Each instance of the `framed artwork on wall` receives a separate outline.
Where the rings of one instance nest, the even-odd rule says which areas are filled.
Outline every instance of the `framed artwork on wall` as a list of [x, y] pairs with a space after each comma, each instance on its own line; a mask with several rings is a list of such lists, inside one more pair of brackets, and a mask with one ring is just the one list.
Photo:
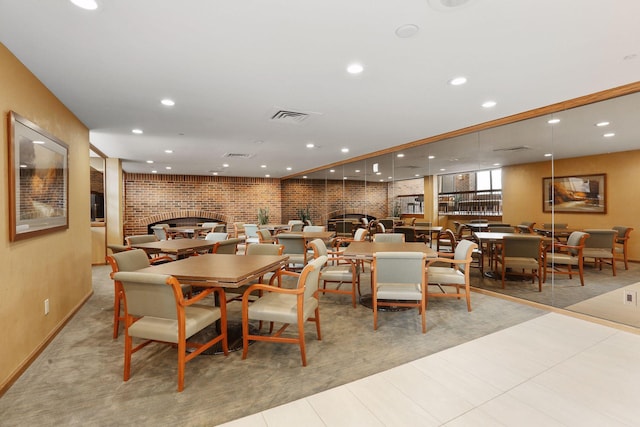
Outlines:
[[547, 177], [543, 178], [543, 212], [548, 213], [554, 211], [557, 213], [598, 213], [602, 214], [606, 213], [606, 174], [594, 174], [592, 175], [581, 175], [557, 177]]
[[10, 241], [16, 241], [68, 228], [68, 145], [25, 118], [14, 112], [9, 112], [8, 118], [9, 164]]

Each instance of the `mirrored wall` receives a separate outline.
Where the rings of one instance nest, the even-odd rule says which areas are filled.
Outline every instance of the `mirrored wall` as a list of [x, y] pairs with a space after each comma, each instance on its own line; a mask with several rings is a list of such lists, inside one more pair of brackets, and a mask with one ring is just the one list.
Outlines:
[[[548, 107], [516, 117], [478, 126], [469, 132], [458, 132], [439, 140], [427, 140], [375, 154], [370, 157], [290, 178], [294, 180], [320, 180], [326, 192], [323, 205], [314, 207], [318, 221], [331, 226], [333, 221], [353, 219], [354, 224], [363, 217], [370, 219], [394, 218], [400, 221], [411, 217], [456, 231], [455, 223], [479, 219], [513, 225], [529, 222], [541, 228], [543, 224], [567, 224], [575, 230], [609, 229], [617, 225], [631, 226], [640, 232], [637, 215], [640, 210], [640, 192], [635, 184], [640, 175], [640, 127], [636, 123], [640, 113], [640, 85], [634, 84], [625, 89]], [[476, 287], [548, 305], [579, 311], [581, 302], [610, 291], [619, 296], [615, 311], [624, 299], [616, 291], [636, 282], [640, 268], [633, 263], [627, 271], [619, 260], [615, 280], [610, 266], [599, 269], [586, 265], [594, 286], [580, 286], [579, 278], [549, 274], [541, 292], [534, 286], [513, 286], [507, 291], [502, 291], [500, 281], [478, 278]], [[605, 175], [598, 196], [604, 211], [577, 208], [573, 210], [546, 208], [544, 185], [550, 179], [565, 177], [588, 177]], [[632, 234], [628, 249], [630, 259], [640, 259], [639, 237]], [[616, 320], [605, 312], [595, 316]], [[551, 241], [562, 241], [559, 235], [551, 234]], [[474, 195], [464, 201], [464, 192]]]

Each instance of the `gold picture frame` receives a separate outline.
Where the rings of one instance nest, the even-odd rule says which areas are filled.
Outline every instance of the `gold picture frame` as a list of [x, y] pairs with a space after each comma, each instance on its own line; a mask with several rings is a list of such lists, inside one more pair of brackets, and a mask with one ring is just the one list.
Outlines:
[[10, 240], [15, 241], [37, 236], [56, 231], [68, 229], [68, 145], [27, 119], [10, 110], [8, 115], [9, 169]]
[[593, 174], [589, 175], [580, 175], [556, 177], [547, 177], [543, 178], [543, 212], [548, 213], [552, 212], [561, 213], [590, 213], [605, 214], [607, 210], [606, 199], [606, 174]]

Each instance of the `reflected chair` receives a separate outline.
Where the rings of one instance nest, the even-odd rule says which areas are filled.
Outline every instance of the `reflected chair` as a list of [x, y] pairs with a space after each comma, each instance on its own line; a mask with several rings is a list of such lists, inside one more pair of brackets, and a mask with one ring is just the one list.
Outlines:
[[326, 231], [326, 227], [325, 226], [311, 225], [305, 225], [303, 228], [303, 232], [322, 232]]
[[303, 228], [305, 225], [305, 224], [301, 222], [299, 223], [293, 223], [290, 227], [290, 232], [302, 232]]
[[583, 231], [589, 234], [589, 236], [585, 242], [585, 246], [583, 250], [583, 258], [589, 258], [594, 260], [594, 265], [597, 266], [601, 271], [603, 263], [611, 263], [613, 276], [616, 276], [615, 253], [615, 241], [618, 234], [617, 230], [611, 229], [586, 229]]
[[436, 244], [436, 251], [438, 252], [438, 256], [453, 256], [457, 245], [457, 240], [453, 231], [449, 229], [444, 229], [446, 230], [441, 230], [438, 234]]
[[238, 244], [244, 240], [240, 238], [232, 238], [230, 239], [224, 240], [216, 242], [212, 249], [211, 253], [218, 254], [231, 254], [236, 255], [238, 250]]
[[[149, 267], [151, 263], [145, 251], [141, 249], [130, 249], [130, 250], [119, 252], [105, 258], [112, 269], [112, 273], [123, 271], [134, 271]], [[125, 320], [121, 315], [122, 289], [119, 283], [115, 280], [114, 285], [114, 311], [113, 334], [114, 339], [118, 337], [119, 325], [120, 320]], [[190, 298], [192, 295], [192, 289], [190, 285], [186, 284], [181, 284], [182, 292]]]
[[[190, 300], [185, 300], [182, 294], [180, 284], [176, 278], [166, 275], [120, 271], [112, 274], [112, 278], [121, 284], [123, 291], [125, 329], [124, 382], [130, 379], [132, 354], [153, 342], [169, 343], [177, 346], [178, 360], [178, 392], [184, 390], [185, 363], [221, 341], [224, 354], [228, 356], [227, 333], [227, 322], [225, 296], [223, 288], [206, 288]], [[220, 320], [220, 331], [215, 337], [204, 343], [188, 341], [193, 335]], [[218, 293], [219, 307], [202, 303], [204, 298], [213, 293]], [[146, 340], [134, 347], [132, 338], [138, 338]], [[187, 354], [187, 348], [195, 349]]]
[[533, 284], [538, 278], [538, 283], [539, 291], [542, 292], [542, 271], [543, 267], [542, 260], [542, 236], [531, 236], [515, 235], [513, 236], [505, 236], [502, 240], [502, 251], [496, 256], [496, 262], [501, 265], [502, 288], [505, 289], [505, 280], [508, 269], [510, 275], [530, 276]]
[[421, 252], [377, 252], [373, 254], [372, 269], [372, 293], [374, 330], [377, 330], [378, 312], [378, 306], [407, 307], [418, 307], [422, 322], [422, 333], [426, 333], [426, 311], [427, 287], [425, 277], [425, 264], [426, 254]]
[[[244, 293], [251, 284], [256, 283], [262, 284], [267, 283], [271, 286], [276, 279], [278, 282], [278, 286], [281, 286], [279, 272], [269, 272], [257, 278], [257, 281], [241, 286], [238, 288], [231, 288], [227, 289], [227, 294], [231, 293], [235, 295], [227, 299], [227, 302], [235, 301], [241, 301]], [[247, 246], [246, 255], [273, 255], [277, 256], [282, 255], [285, 246], [268, 243], [258, 243]], [[262, 295], [261, 291], [258, 295]]]
[[392, 232], [394, 225], [394, 220], [389, 218], [386, 218], [378, 220], [378, 223], [383, 225], [385, 231], [381, 231], [384, 232]]
[[543, 223], [543, 229], [546, 229], [551, 230], [552, 228], [560, 230], [562, 229], [566, 229], [568, 228], [568, 224], [566, 223]]
[[620, 256], [621, 255], [624, 262], [625, 268], [627, 270], [629, 269], [628, 264], [628, 242], [631, 231], [633, 231], [633, 228], [624, 226], [615, 226], [611, 227], [618, 232], [615, 242], [614, 250], [616, 255]]
[[[249, 341], [262, 341], [298, 344], [300, 348], [302, 363], [303, 367], [307, 365], [306, 357], [304, 321], [311, 321], [315, 323], [318, 340], [321, 340], [318, 294], [318, 286], [321, 267], [327, 262], [326, 257], [320, 257], [309, 262], [300, 273], [285, 271], [279, 272], [282, 275], [298, 277], [297, 286], [293, 289], [287, 289], [261, 284], [251, 285], [244, 294], [242, 300], [242, 310], [243, 350], [242, 359], [246, 359], [249, 347]], [[266, 335], [252, 334], [249, 327], [250, 320], [265, 321], [270, 322], [272, 331], [274, 322], [283, 323], [282, 327], [272, 335]], [[292, 324], [297, 326], [297, 337], [283, 337], [283, 332]], [[252, 291], [263, 291], [263, 296], [249, 304], [249, 298]]]
[[[427, 284], [436, 286], [441, 292], [437, 293], [429, 292], [429, 288], [427, 288], [427, 304], [430, 297], [444, 297], [460, 299], [465, 296], [468, 311], [471, 312], [470, 283], [470, 267], [472, 260], [473, 251], [477, 248], [477, 244], [468, 240], [462, 240], [455, 249], [453, 258], [445, 257], [447, 258], [439, 257], [428, 261], [427, 268]], [[448, 266], [434, 265], [436, 263], [444, 263]], [[447, 289], [454, 289], [454, 292], [448, 292]]]
[[575, 231], [570, 234], [565, 245], [557, 242], [552, 245], [548, 245], [545, 249], [543, 283], [546, 282], [547, 272], [550, 267], [552, 274], [567, 274], [571, 280], [575, 272], [572, 267], [578, 266], [578, 273], [580, 278], [581, 286], [584, 286], [583, 263], [583, 250], [585, 246], [585, 241], [590, 235], [584, 232]]
[[[258, 229], [257, 231], [258, 243], [260, 244], [264, 244], [268, 243], [271, 244], [275, 243], [275, 240], [271, 233], [268, 229]], [[247, 249], [248, 251], [248, 246]]]
[[307, 249], [305, 240], [302, 234], [286, 233], [281, 233], [275, 236], [277, 243], [284, 246], [283, 254], [288, 256], [289, 258], [287, 266], [287, 270], [291, 270], [302, 269], [307, 263]]
[[427, 234], [420, 234], [416, 232], [415, 228], [411, 227], [406, 227], [400, 226], [402, 227], [395, 227], [394, 230], [395, 233], [400, 233], [404, 234], [405, 238], [405, 242], [422, 242], [426, 244], [430, 242], [430, 236]]
[[379, 233], [374, 235], [374, 242], [379, 243], [405, 243], [405, 235], [401, 233]]
[[522, 234], [535, 234], [534, 228], [535, 222], [520, 222], [516, 227], [517, 230]]
[[[308, 244], [313, 250], [315, 260], [322, 257], [335, 263], [335, 265], [326, 265], [328, 262], [322, 267], [320, 274], [320, 279], [323, 283], [318, 292], [351, 295], [352, 303], [353, 307], [356, 308], [356, 286], [360, 291], [360, 264], [352, 260], [347, 259], [335, 252], [329, 252], [324, 242], [320, 239], [315, 239]], [[335, 288], [327, 288], [327, 282], [338, 284]], [[350, 284], [350, 289], [339, 289], [344, 284]]]
[[353, 229], [354, 227], [352, 222], [350, 221], [338, 221], [335, 223], [336, 231], [336, 236], [339, 237], [346, 237], [348, 238], [353, 236]]

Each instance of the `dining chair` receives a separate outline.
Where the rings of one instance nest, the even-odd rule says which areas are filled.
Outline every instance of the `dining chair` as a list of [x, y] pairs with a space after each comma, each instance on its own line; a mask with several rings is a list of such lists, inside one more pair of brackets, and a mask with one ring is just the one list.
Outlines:
[[[108, 263], [112, 269], [112, 273], [123, 271], [135, 271], [152, 265], [150, 260], [144, 250], [140, 249], [130, 249], [130, 250], [119, 252], [106, 257]], [[119, 326], [119, 322], [124, 319], [121, 315], [122, 290], [119, 283], [114, 281], [114, 307], [113, 338], [118, 338]], [[190, 298], [192, 297], [192, 287], [187, 284], [181, 284], [183, 294]]]
[[400, 233], [404, 234], [405, 238], [405, 242], [417, 242], [430, 243], [430, 234], [425, 234], [417, 233], [413, 226], [402, 226], [400, 227], [395, 227], [394, 230], [395, 233]]
[[162, 241], [163, 240], [168, 240], [169, 238], [168, 234], [166, 230], [169, 226], [164, 224], [158, 224], [151, 227], [157, 239], [158, 240]]
[[[433, 285], [438, 288], [440, 292], [429, 292], [429, 287], [427, 287], [427, 304], [429, 298], [434, 297], [456, 298], [460, 300], [463, 296], [466, 300], [468, 312], [472, 310], [471, 306], [470, 283], [470, 267], [472, 260], [473, 251], [478, 247], [476, 243], [468, 240], [463, 240], [458, 243], [453, 254], [453, 258], [447, 257], [442, 257], [438, 253], [438, 258], [430, 259], [427, 265], [427, 285]], [[440, 265], [444, 263], [446, 266]], [[453, 289], [453, 292], [448, 290]]]
[[[258, 229], [257, 231], [258, 243], [261, 244], [267, 243], [271, 244], [275, 243], [275, 240], [271, 233], [268, 229]], [[247, 249], [248, 251], [248, 246]]]
[[402, 233], [378, 233], [374, 235], [374, 242], [383, 243], [405, 243], [405, 235]]
[[542, 236], [515, 235], [513, 236], [505, 236], [502, 240], [502, 249], [496, 258], [496, 262], [501, 265], [501, 270], [502, 288], [505, 289], [505, 279], [509, 270], [509, 275], [527, 276], [531, 277], [533, 284], [538, 278], [538, 286], [540, 293], [542, 290], [542, 271], [543, 267], [542, 258]]
[[211, 252], [215, 254], [231, 254], [236, 255], [238, 250], [238, 244], [242, 243], [244, 239], [238, 238], [232, 238], [230, 239], [222, 240], [215, 243], [213, 247]]
[[630, 234], [634, 229], [632, 227], [622, 226], [615, 226], [611, 228], [618, 232], [615, 242], [614, 249], [616, 255], [621, 255], [624, 262], [625, 268], [627, 270], [629, 269], [628, 264], [628, 242]]
[[[134, 235], [125, 237], [125, 241], [129, 247], [135, 244], [156, 242], [160, 240], [153, 234], [148, 234], [146, 235]], [[155, 264], [166, 262], [174, 261], [174, 258], [166, 254], [163, 254], [159, 251], [154, 253], [146, 252], [151, 262]]]
[[200, 230], [198, 234], [200, 238], [206, 237], [206, 235], [210, 232], [215, 232], [214, 228], [220, 224], [217, 222], [204, 222], [200, 225], [205, 229], [201, 230]]
[[338, 221], [335, 223], [336, 231], [336, 236], [339, 237], [346, 237], [348, 238], [353, 236], [354, 228], [353, 222], [349, 220], [343, 220], [345, 221], [340, 220], [342, 221]]
[[288, 256], [289, 258], [287, 265], [287, 270], [298, 270], [303, 268], [307, 263], [307, 249], [304, 236], [300, 234], [288, 233], [281, 233], [276, 236], [276, 242], [284, 246], [283, 254]]
[[[339, 252], [328, 250], [323, 240], [319, 239], [314, 239], [308, 244], [313, 250], [315, 259], [324, 257], [328, 260], [322, 267], [320, 273], [320, 280], [323, 283], [318, 292], [351, 295], [352, 303], [353, 307], [356, 308], [356, 286], [360, 293], [360, 264], [353, 260], [344, 258]], [[336, 288], [327, 288], [327, 283], [337, 283]], [[350, 289], [341, 289], [341, 285], [350, 285]], [[330, 266], [329, 262], [333, 262]]]
[[576, 272], [571, 268], [577, 266], [581, 284], [584, 287], [584, 280], [583, 267], [584, 263], [583, 252], [585, 246], [585, 242], [589, 235], [588, 233], [578, 231], [574, 231], [569, 236], [566, 244], [556, 242], [552, 245], [548, 245], [545, 249], [544, 264], [543, 283], [546, 282], [547, 272], [550, 267], [552, 274], [565, 274], [569, 275], [569, 279], [572, 279], [572, 275]]
[[244, 224], [244, 230], [246, 238], [245, 241], [246, 244], [259, 243], [258, 232], [259, 228], [257, 224]]
[[403, 307], [417, 307], [421, 316], [422, 333], [426, 333], [426, 312], [427, 286], [425, 278], [425, 264], [426, 254], [422, 252], [377, 252], [373, 254], [372, 269], [372, 294], [374, 331], [378, 326], [378, 306]]
[[[132, 355], [152, 342], [159, 342], [177, 347], [178, 369], [178, 392], [184, 391], [185, 364], [217, 343], [221, 342], [224, 354], [228, 356], [226, 302], [224, 290], [220, 288], [205, 288], [193, 298], [185, 300], [181, 291], [180, 283], [176, 278], [166, 275], [121, 271], [112, 274], [113, 280], [119, 282], [123, 290], [123, 298], [125, 325], [124, 334], [124, 381], [130, 380]], [[220, 327], [217, 335], [205, 342], [196, 342], [189, 339], [202, 330], [219, 321]], [[218, 294], [218, 306], [204, 303], [203, 299], [214, 293]], [[133, 346], [133, 338], [144, 339], [142, 343]], [[194, 350], [187, 354], [187, 348]]]
[[244, 222], [234, 222], [233, 225], [233, 237], [236, 238], [240, 238], [244, 236], [245, 234], [244, 226]]
[[453, 257], [456, 247], [458, 242], [454, 233], [451, 229], [444, 229], [439, 232], [437, 237], [436, 246], [436, 251], [438, 252], [438, 256], [449, 256]]
[[[241, 301], [243, 295], [250, 285], [257, 283], [261, 284], [266, 283], [272, 286], [275, 281], [279, 282], [277, 286], [281, 286], [279, 271], [274, 272], [269, 272], [261, 276], [255, 281], [237, 288], [230, 288], [226, 290], [227, 294], [234, 294], [226, 300], [227, 302], [236, 301]], [[247, 247], [245, 255], [270, 255], [279, 256], [283, 254], [284, 246], [270, 243], [258, 243], [256, 244], [252, 244]], [[258, 295], [262, 295], [260, 291]]]
[[617, 230], [611, 229], [586, 229], [583, 231], [589, 234], [589, 236], [585, 242], [585, 246], [583, 250], [583, 258], [589, 258], [594, 260], [594, 265], [599, 267], [600, 271], [604, 263], [611, 264], [613, 276], [616, 276], [615, 249], [615, 241], [618, 234]]
[[322, 232], [326, 231], [326, 227], [325, 226], [311, 225], [305, 225], [303, 228], [302, 232]]
[[[281, 271], [280, 275], [298, 277], [297, 286], [293, 289], [283, 288], [260, 284], [251, 285], [244, 294], [242, 300], [243, 360], [247, 357], [250, 341], [262, 341], [298, 344], [300, 348], [302, 363], [303, 367], [307, 365], [306, 355], [304, 326], [306, 321], [315, 322], [318, 341], [321, 340], [320, 318], [318, 296], [318, 286], [321, 269], [328, 259], [322, 256], [309, 262], [300, 273], [288, 271]], [[270, 332], [275, 322], [283, 324], [274, 334], [264, 335], [252, 333], [248, 325], [251, 320], [260, 321], [260, 327], [263, 321], [270, 322]], [[297, 337], [282, 337], [283, 332], [292, 324], [297, 326]], [[262, 296], [250, 304], [249, 296], [255, 290], [264, 292]]]
[[217, 242], [225, 240], [227, 240], [229, 236], [227, 232], [208, 232], [205, 236], [205, 240], [210, 241]]
[[290, 225], [290, 232], [300, 232], [302, 231], [305, 224], [302, 222], [296, 222]]

